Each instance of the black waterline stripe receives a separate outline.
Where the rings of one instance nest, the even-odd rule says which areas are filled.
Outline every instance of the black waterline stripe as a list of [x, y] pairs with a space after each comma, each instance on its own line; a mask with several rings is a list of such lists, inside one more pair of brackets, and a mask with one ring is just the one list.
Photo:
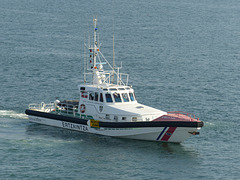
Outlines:
[[[203, 122], [202, 121], [198, 122], [184, 122], [178, 121], [180, 122], [168, 121], [160, 121], [140, 122], [101, 122], [100, 120], [99, 125], [99, 127], [118, 128], [132, 128], [151, 127], [194, 127], [194, 128], [203, 126]], [[42, 117], [51, 119], [56, 120], [70, 122], [78, 124], [87, 125], [87, 122], [88, 120], [77, 118], [71, 117], [55, 114], [48, 113], [37, 111], [35, 111], [27, 109], [25, 112], [28, 115], [30, 115], [38, 117]]]

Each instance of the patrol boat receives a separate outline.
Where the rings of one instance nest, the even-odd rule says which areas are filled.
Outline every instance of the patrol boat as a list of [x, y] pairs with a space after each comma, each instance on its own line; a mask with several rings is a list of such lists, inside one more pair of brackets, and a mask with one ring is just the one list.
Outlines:
[[[166, 112], [138, 103], [132, 86], [128, 85], [128, 74], [120, 73], [121, 67], [116, 67], [110, 64], [103, 55], [100, 50], [100, 45], [97, 39], [97, 19], [93, 19], [94, 28], [93, 33], [93, 44], [84, 45], [89, 51], [88, 57], [85, 56], [84, 61], [84, 83], [78, 86], [80, 97], [76, 100], [68, 100], [60, 101], [58, 99], [51, 103], [46, 104], [43, 102], [40, 104], [30, 104], [28, 109], [24, 112], [29, 116], [29, 121], [37, 123], [74, 130], [84, 132], [115, 137], [162, 142], [169, 142], [180, 143], [182, 142], [192, 135], [196, 135], [203, 125], [203, 122], [195, 118], [195, 115], [188, 113], [178, 111]], [[108, 67], [104, 70], [103, 68], [104, 64]]]

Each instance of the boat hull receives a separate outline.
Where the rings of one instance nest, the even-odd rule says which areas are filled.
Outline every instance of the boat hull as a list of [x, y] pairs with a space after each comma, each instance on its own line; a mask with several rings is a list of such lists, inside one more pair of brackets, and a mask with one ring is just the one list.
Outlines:
[[178, 127], [176, 123], [166, 122], [163, 123], [159, 122], [133, 122], [125, 123], [103, 122], [97, 121], [97, 127], [92, 125], [92, 120], [83, 119], [54, 114], [36, 111], [30, 110], [26, 110], [26, 113], [29, 117], [29, 121], [32, 122], [52, 126], [78, 131], [108, 136], [115, 137], [133, 139], [152, 141], [180, 143], [184, 141], [201, 128], [202, 124], [185, 124], [186, 128], [181, 122]]

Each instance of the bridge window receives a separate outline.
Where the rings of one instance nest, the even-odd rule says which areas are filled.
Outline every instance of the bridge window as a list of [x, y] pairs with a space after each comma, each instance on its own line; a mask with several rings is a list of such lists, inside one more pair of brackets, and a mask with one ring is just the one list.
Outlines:
[[108, 94], [105, 94], [107, 104], [108, 103], [109, 103], [113, 102], [111, 94], [107, 93]]
[[117, 89], [115, 88], [111, 88], [108, 90], [113, 91], [117, 91]]
[[103, 96], [101, 92], [100, 95], [100, 102], [103, 102]]
[[133, 93], [130, 92], [129, 94], [131, 101], [135, 101], [135, 99]]
[[89, 100], [94, 100], [94, 97], [95, 93], [91, 91], [89, 93]]
[[99, 93], [97, 92], [95, 92], [95, 101], [99, 101], [98, 100]]
[[113, 95], [116, 103], [117, 102], [122, 102], [120, 95], [121, 94], [115, 93]]
[[129, 102], [128, 94], [126, 93], [122, 93], [122, 97], [124, 102]]

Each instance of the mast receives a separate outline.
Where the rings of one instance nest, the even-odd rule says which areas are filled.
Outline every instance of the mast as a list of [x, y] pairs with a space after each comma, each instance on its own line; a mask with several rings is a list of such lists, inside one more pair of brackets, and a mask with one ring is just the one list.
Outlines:
[[[122, 79], [122, 76], [125, 76], [127, 80], [126, 80], [128, 83], [128, 75], [119, 72], [120, 67], [117, 68], [118, 70], [116, 73], [114, 69], [116, 68], [115, 62], [114, 42], [114, 32], [113, 35], [113, 66], [110, 64], [98, 48], [100, 47], [97, 35], [97, 17], [95, 18], [93, 18], [94, 31], [93, 38], [93, 45], [91, 45], [89, 44], [88, 48], [90, 51], [90, 60], [89, 64], [87, 62], [87, 66], [90, 65], [91, 66], [91, 70], [87, 68], [88, 73], [87, 74], [84, 70], [84, 80], [85, 84], [87, 82], [86, 77], [86, 75], [92, 75], [92, 85], [96, 85], [98, 86], [102, 84], [114, 84], [114, 75], [116, 75], [116, 77], [115, 81], [117, 81], [117, 85], [127, 85], [127, 83], [124, 83]], [[108, 64], [108, 65], [111, 70], [104, 71], [103, 66], [104, 64]], [[101, 59], [102, 57], [105, 61], [106, 62], [102, 62]]]
[[98, 64], [97, 61], [97, 57], [99, 49], [98, 47], [97, 36], [97, 18], [95, 18], [94, 20], [93, 18], [94, 28], [94, 43], [92, 49], [93, 53], [92, 51], [93, 55], [93, 64], [92, 68], [93, 76], [93, 81], [92, 83], [96, 85], [102, 84], [102, 79], [99, 72], [97, 65]]
[[95, 70], [96, 66], [97, 50], [98, 50], [97, 45], [97, 33], [96, 35], [97, 27], [97, 18], [95, 18], [94, 20], [93, 18], [94, 26], [94, 43], [93, 47], [94, 45], [93, 50], [93, 67]]

